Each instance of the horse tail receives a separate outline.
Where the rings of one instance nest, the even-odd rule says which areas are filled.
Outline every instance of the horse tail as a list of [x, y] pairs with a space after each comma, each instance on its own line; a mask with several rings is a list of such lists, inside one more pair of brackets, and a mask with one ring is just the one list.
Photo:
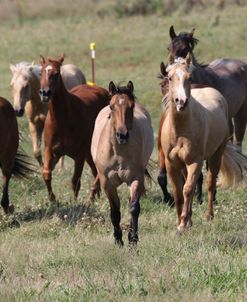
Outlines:
[[29, 178], [30, 174], [36, 171], [34, 169], [34, 164], [32, 164], [29, 156], [27, 155], [22, 151], [18, 150], [14, 161], [14, 165], [12, 171], [12, 173], [15, 177], [20, 178]]
[[243, 174], [246, 169], [247, 171], [247, 157], [241, 153], [240, 152], [233, 143], [229, 141], [226, 145], [222, 158], [221, 163], [220, 172], [221, 172], [219, 176], [218, 185], [223, 188], [226, 188], [237, 185], [243, 178]]

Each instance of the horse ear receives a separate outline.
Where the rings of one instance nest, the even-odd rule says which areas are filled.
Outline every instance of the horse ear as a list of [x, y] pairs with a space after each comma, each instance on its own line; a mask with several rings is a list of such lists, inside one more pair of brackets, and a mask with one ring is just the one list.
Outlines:
[[111, 95], [114, 95], [115, 94], [117, 90], [115, 85], [113, 81], [110, 81], [109, 86], [109, 91]]
[[168, 64], [171, 65], [173, 64], [175, 60], [174, 56], [170, 53], [168, 57]]
[[185, 60], [187, 65], [190, 65], [192, 58], [191, 54], [189, 51], [188, 54], [186, 56]]
[[17, 67], [15, 65], [11, 64], [10, 63], [9, 67], [13, 75], [14, 73], [17, 69]]
[[127, 87], [131, 92], [132, 94], [134, 91], [134, 86], [132, 81], [129, 81], [127, 85]]
[[165, 62], [161, 62], [160, 67], [160, 71], [163, 76], [166, 77], [167, 75], [166, 67], [168, 67], [163, 63]]
[[190, 37], [192, 38], [194, 34], [195, 30], [195, 28], [193, 28], [191, 32], [189, 34]]
[[65, 56], [64, 52], [60, 57], [59, 60], [60, 64], [62, 64], [64, 60]]
[[174, 40], [177, 36], [174, 29], [173, 24], [170, 28], [169, 33], [171, 39]]
[[41, 54], [40, 56], [40, 64], [43, 65], [45, 64], [45, 59]]

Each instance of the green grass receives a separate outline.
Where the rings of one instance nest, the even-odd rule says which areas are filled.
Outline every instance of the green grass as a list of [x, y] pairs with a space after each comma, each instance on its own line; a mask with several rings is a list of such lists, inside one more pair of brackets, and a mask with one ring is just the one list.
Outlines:
[[[121, 250], [114, 245], [108, 202], [104, 195], [88, 208], [87, 200], [92, 179], [88, 167], [83, 171], [82, 184], [78, 202], [74, 203], [70, 184], [73, 168], [72, 161], [66, 158], [64, 171], [56, 170], [53, 175], [53, 185], [60, 204], [52, 206], [48, 202], [46, 189], [40, 171], [28, 181], [11, 180], [10, 197], [16, 208], [14, 215], [6, 216], [0, 209], [0, 301], [180, 301], [245, 301], [247, 293], [247, 197], [245, 184], [238, 188], [219, 192], [214, 221], [209, 223], [205, 221], [206, 204], [193, 206], [193, 227], [181, 237], [176, 236], [176, 211], [156, 202], [162, 196], [157, 183], [153, 183], [142, 200], [139, 227], [140, 242], [136, 250], [130, 249], [127, 243], [128, 207], [128, 191], [125, 185], [120, 190], [125, 245]], [[184, 14], [179, 10], [170, 15], [155, 15], [117, 18], [112, 9], [112, 1], [107, 1], [104, 7], [102, 2], [93, 5], [86, 1], [84, 9], [74, 7], [69, 11], [44, 10], [41, 4], [36, 8], [32, 1], [20, 28], [13, 11], [1, 22], [0, 83], [0, 95], [11, 99], [9, 62], [39, 61], [39, 54], [57, 56], [65, 52], [66, 60], [79, 66], [90, 81], [91, 75], [89, 42], [96, 41], [96, 79], [98, 84], [107, 87], [110, 80], [117, 82], [133, 80], [138, 100], [145, 105], [151, 114], [156, 138], [161, 108], [160, 103], [161, 95], [158, 78], [159, 65], [162, 60], [166, 61], [169, 28], [172, 23], [178, 32], [196, 27], [196, 35], [200, 40], [195, 52], [199, 61], [208, 62], [217, 57], [235, 57], [247, 61], [246, 42], [247, 27], [246, 22], [247, 7], [229, 6], [221, 12], [213, 7], [192, 10], [189, 14]], [[31, 155], [31, 146], [26, 119], [17, 119], [24, 138], [22, 144], [27, 153]], [[155, 149], [152, 157], [157, 162], [157, 150]], [[107, 12], [105, 16], [97, 14], [98, 10]], [[219, 15], [219, 24], [215, 26], [215, 17]], [[61, 7], [67, 7], [65, 1]], [[154, 179], [157, 173], [154, 169]]]

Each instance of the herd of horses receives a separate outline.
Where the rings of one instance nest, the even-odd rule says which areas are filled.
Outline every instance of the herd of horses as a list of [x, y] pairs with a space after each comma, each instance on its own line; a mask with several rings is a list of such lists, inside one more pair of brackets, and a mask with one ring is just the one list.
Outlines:
[[[11, 175], [25, 176], [32, 171], [26, 157], [19, 149], [19, 135], [16, 116], [20, 117], [25, 113], [29, 123], [34, 155], [39, 165], [43, 167], [43, 177], [47, 188], [49, 201], [54, 202], [56, 198], [52, 188], [52, 172], [60, 158], [66, 155], [74, 159], [74, 171], [72, 179], [72, 187], [75, 200], [78, 196], [81, 176], [85, 160], [90, 166], [94, 179], [89, 197], [92, 202], [99, 195], [102, 187], [109, 201], [115, 241], [119, 245], [123, 245], [122, 232], [120, 225], [121, 216], [119, 196], [116, 189], [124, 182], [128, 185], [130, 192], [129, 206], [131, 218], [128, 237], [129, 243], [138, 243], [138, 219], [140, 211], [140, 198], [145, 193], [144, 180], [145, 176], [150, 177], [147, 168], [154, 145], [153, 129], [150, 116], [146, 109], [137, 102], [134, 92], [134, 85], [130, 80], [126, 86], [116, 85], [111, 80], [108, 91], [102, 87], [87, 85], [84, 74], [74, 65], [63, 65], [64, 55], [57, 59], [40, 57], [40, 65], [23, 62], [9, 67], [12, 73], [13, 107], [5, 98], [0, 98], [0, 131], [5, 134], [0, 137], [0, 165], [3, 175], [3, 191], [1, 204], [5, 213], [12, 213], [15, 207], [9, 202], [8, 186]], [[163, 192], [165, 202], [176, 207], [178, 222], [177, 230], [179, 234], [192, 225], [192, 200], [194, 195], [202, 203], [202, 167], [206, 160], [208, 200], [207, 219], [213, 219], [213, 204], [216, 197], [216, 181], [219, 173], [218, 183], [223, 187], [233, 186], [243, 179], [244, 172], [247, 168], [247, 159], [242, 153], [241, 148], [247, 121], [247, 64], [239, 60], [231, 59], [218, 59], [207, 65], [200, 65], [192, 52], [198, 41], [194, 36], [194, 31], [176, 34], [172, 25], [170, 31], [171, 42], [168, 48], [168, 64], [161, 63], [162, 114], [158, 134], [159, 169], [158, 182]], [[174, 190], [172, 196], [167, 189], [167, 174]], [[42, 157], [41, 146], [44, 131], [44, 162]]]

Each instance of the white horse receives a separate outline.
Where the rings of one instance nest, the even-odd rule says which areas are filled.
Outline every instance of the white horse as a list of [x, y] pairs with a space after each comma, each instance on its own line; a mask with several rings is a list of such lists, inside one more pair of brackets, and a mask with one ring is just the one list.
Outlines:
[[[10, 64], [10, 69], [12, 73], [12, 77], [11, 82], [13, 98], [13, 104], [16, 116], [21, 117], [25, 110], [25, 113], [29, 123], [29, 128], [31, 136], [34, 156], [41, 167], [43, 163], [41, 152], [41, 147], [42, 135], [44, 127], [44, 124], [48, 109], [48, 106], [40, 101], [39, 91], [40, 87], [41, 65], [25, 62], [21, 62], [15, 65]], [[78, 85], [87, 83], [85, 77], [79, 68], [71, 64], [63, 65], [61, 72], [65, 87], [69, 90]]]

